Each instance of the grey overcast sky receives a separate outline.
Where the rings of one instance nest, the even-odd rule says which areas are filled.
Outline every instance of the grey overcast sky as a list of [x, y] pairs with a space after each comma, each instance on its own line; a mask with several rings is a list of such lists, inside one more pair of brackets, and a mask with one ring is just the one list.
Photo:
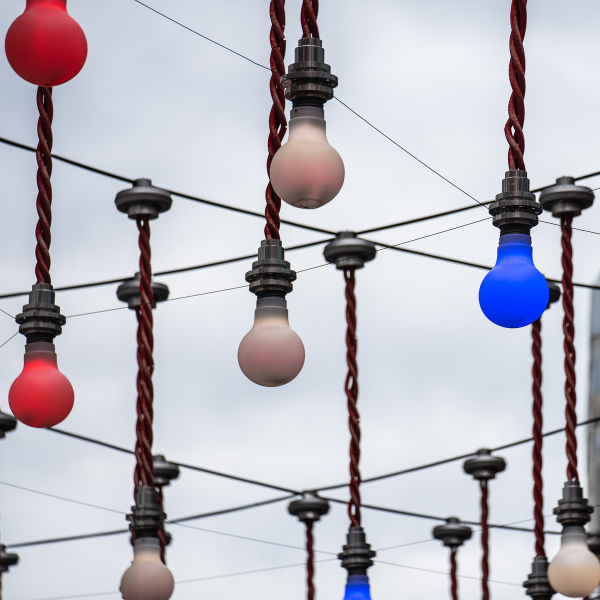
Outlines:
[[[69, 0], [69, 10], [85, 30], [90, 45], [87, 65], [75, 80], [55, 90], [55, 153], [133, 178], [150, 177], [158, 185], [253, 210], [263, 211], [269, 109], [268, 72], [178, 27], [131, 0]], [[237, 345], [252, 323], [255, 298], [243, 289], [163, 304], [155, 313], [155, 449], [169, 458], [301, 490], [347, 480], [343, 277], [330, 266], [301, 274], [289, 299], [291, 324], [306, 344], [306, 364], [299, 378], [283, 388], [265, 389], [248, 382], [237, 367]], [[527, 437], [531, 428], [530, 331], [500, 329], [484, 319], [476, 299], [482, 271], [384, 250], [357, 276], [359, 353], [363, 439], [362, 471], [367, 477]], [[482, 202], [498, 194], [507, 165], [504, 132], [510, 88], [507, 75], [510, 1], [322, 0], [319, 21], [327, 60], [340, 80], [338, 98]], [[600, 87], [598, 78], [600, 6], [596, 0], [530, 1], [527, 37], [526, 162], [533, 187], [552, 183], [556, 177], [600, 170], [598, 102]], [[132, 506], [132, 457], [22, 425], [0, 445], [0, 506], [2, 539], [5, 544], [123, 528], [123, 516], [8, 487], [8, 483], [125, 512]], [[362, 229], [470, 204], [468, 198], [424, 168], [334, 100], [326, 105], [329, 139], [345, 160], [347, 176], [341, 195], [320, 210], [305, 213], [284, 204], [282, 217], [329, 229]], [[76, 388], [76, 406], [62, 428], [133, 448], [135, 414], [135, 317], [129, 310], [70, 319], [57, 343], [60, 366]], [[56, 286], [133, 275], [138, 259], [136, 226], [114, 207], [114, 196], [126, 185], [56, 162], [54, 171], [53, 280]], [[303, 547], [303, 527], [279, 504], [189, 523], [201, 530], [172, 526], [168, 561], [177, 582], [303, 563], [304, 551], [228, 537], [224, 533]], [[19, 549], [21, 563], [2, 579], [6, 600], [77, 598], [115, 590], [133, 555], [126, 535]], [[153, 267], [157, 271], [254, 253], [262, 238], [263, 221], [175, 198], [172, 210], [152, 224]], [[35, 160], [31, 153], [0, 145], [3, 217], [0, 221], [0, 293], [25, 290], [34, 282]], [[269, 64], [269, 0], [147, 0], [153, 7], [262, 64]], [[363, 486], [364, 502], [398, 509], [477, 520], [478, 487], [454, 464]], [[447, 598], [448, 577], [422, 570], [447, 571], [448, 554], [437, 541], [379, 552], [382, 562], [370, 570], [374, 600]], [[179, 584], [173, 599], [303, 600], [305, 571], [299, 566], [267, 572]], [[275, 492], [186, 470], [165, 494], [167, 514], [175, 518], [271, 498]], [[504, 451], [509, 468], [491, 484], [491, 520], [501, 524], [532, 518], [530, 445]], [[494, 600], [519, 598], [533, 555], [532, 534], [492, 531], [492, 585]], [[2, 55], [0, 62], [0, 135], [27, 144], [36, 144], [35, 88], [18, 78]], [[411, 244], [406, 247], [492, 265], [499, 232], [487, 221]], [[544, 318], [546, 428], [563, 426], [562, 309], [557, 305]], [[436, 522], [364, 510], [364, 525], [374, 549], [428, 540]], [[242, 285], [251, 261], [162, 278], [174, 297]], [[576, 289], [579, 415], [586, 416], [590, 291]], [[67, 315], [119, 306], [114, 286], [59, 293], [58, 303]], [[560, 228], [542, 223], [533, 232], [535, 262], [548, 277], [560, 278]], [[392, 245], [485, 217], [484, 208], [439, 220], [379, 233], [374, 238]], [[564, 436], [548, 438], [545, 448], [546, 515], [556, 505], [565, 476]], [[600, 236], [576, 231], [574, 236], [575, 280], [590, 283], [597, 278]], [[23, 340], [19, 335], [0, 350], [0, 408], [8, 411], [7, 390], [22, 368]], [[341, 504], [316, 527], [317, 550], [339, 552], [349, 523]], [[345, 572], [333, 561], [317, 565], [317, 593], [320, 600], [342, 598]], [[476, 534], [460, 553], [460, 574], [479, 576], [479, 540]], [[288, 65], [300, 34], [300, 0], [288, 0]], [[296, 271], [323, 263], [321, 246], [287, 255]], [[24, 7], [24, 0], [0, 3], [0, 32], [5, 32]], [[320, 239], [319, 234], [283, 226], [282, 239], [287, 246]], [[600, 233], [600, 211], [595, 205], [575, 225]], [[461, 579], [461, 598], [475, 600], [480, 594], [477, 580]], [[0, 342], [15, 332], [15, 322], [0, 314]], [[15, 315], [24, 300], [2, 300], [1, 308]], [[550, 536], [547, 552], [556, 553], [559, 538]], [[585, 458], [585, 434], [580, 428], [580, 460]]]

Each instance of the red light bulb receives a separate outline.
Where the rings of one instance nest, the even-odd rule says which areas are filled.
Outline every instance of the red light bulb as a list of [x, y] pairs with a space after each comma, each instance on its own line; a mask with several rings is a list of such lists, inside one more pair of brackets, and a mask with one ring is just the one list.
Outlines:
[[74, 392], [71, 384], [65, 375], [58, 370], [54, 344], [46, 342], [27, 343], [25, 348], [24, 367], [21, 373], [13, 383], [9, 392], [9, 405], [15, 417], [21, 422], [29, 426], [39, 428], [46, 428], [54, 426], [62, 422], [70, 413], [74, 404]]
[[10, 64], [17, 74], [27, 81], [39, 86], [52, 87], [65, 83], [77, 75], [84, 65], [87, 55], [87, 43], [85, 35], [78, 23], [67, 13], [66, 0], [27, 0], [25, 12], [14, 21], [8, 31], [5, 42], [6, 55]]

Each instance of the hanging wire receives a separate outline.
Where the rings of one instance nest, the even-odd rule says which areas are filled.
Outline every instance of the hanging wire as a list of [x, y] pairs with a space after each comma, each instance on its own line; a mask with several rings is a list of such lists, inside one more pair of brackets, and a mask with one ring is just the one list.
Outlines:
[[450, 569], [451, 591], [451, 596], [452, 600], [459, 600], [458, 593], [457, 563], [457, 547], [452, 547], [450, 551]]
[[482, 600], [489, 600], [489, 588], [488, 584], [489, 576], [489, 529], [488, 518], [489, 514], [488, 493], [488, 482], [485, 478], [480, 480], [481, 498], [481, 535], [482, 557], [481, 561], [482, 575], [481, 581], [482, 593]]

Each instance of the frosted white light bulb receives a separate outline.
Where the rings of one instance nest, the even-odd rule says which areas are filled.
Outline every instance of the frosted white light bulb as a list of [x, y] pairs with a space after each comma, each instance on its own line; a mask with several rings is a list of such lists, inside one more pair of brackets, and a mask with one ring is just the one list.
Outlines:
[[323, 108], [305, 106], [291, 109], [289, 127], [289, 139], [274, 156], [270, 170], [271, 182], [276, 193], [286, 202], [296, 207], [309, 209], [318, 208], [331, 201], [340, 191], [344, 182], [345, 172], [343, 161], [338, 153], [329, 143], [326, 136], [326, 125]]
[[258, 298], [254, 324], [252, 328], [241, 341], [238, 352], [238, 361], [241, 369], [248, 379], [259, 385], [267, 387], [276, 387], [289, 383], [301, 372], [305, 358], [305, 351], [301, 338], [289, 327], [287, 304], [285, 298], [275, 297]]
[[551, 585], [556, 592], [572, 598], [581, 598], [590, 595], [600, 583], [600, 563], [598, 559], [589, 549], [587, 543], [587, 536], [581, 527], [565, 527], [561, 540], [561, 548], [548, 567], [548, 578]]
[[174, 590], [174, 581], [171, 571], [161, 562], [159, 541], [155, 538], [137, 538], [134, 543], [134, 558], [132, 564], [123, 575], [121, 582], [120, 590], [124, 600], [167, 600], [171, 597]]

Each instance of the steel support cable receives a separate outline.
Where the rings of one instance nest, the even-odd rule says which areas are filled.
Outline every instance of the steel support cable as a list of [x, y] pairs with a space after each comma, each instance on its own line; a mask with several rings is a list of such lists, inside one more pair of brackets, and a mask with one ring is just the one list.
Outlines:
[[541, 336], [542, 322], [541, 317], [532, 324], [532, 350], [533, 358], [532, 377], [533, 381], [532, 386], [533, 403], [532, 407], [533, 419], [533, 438], [534, 442], [532, 451], [533, 465], [532, 473], [533, 477], [534, 520], [535, 548], [536, 556], [545, 556], [544, 518], [543, 509], [544, 504], [543, 489], [543, 479], [542, 475], [543, 459], [542, 451], [543, 447], [543, 436], [542, 431], [543, 425], [542, 364], [542, 340]]

